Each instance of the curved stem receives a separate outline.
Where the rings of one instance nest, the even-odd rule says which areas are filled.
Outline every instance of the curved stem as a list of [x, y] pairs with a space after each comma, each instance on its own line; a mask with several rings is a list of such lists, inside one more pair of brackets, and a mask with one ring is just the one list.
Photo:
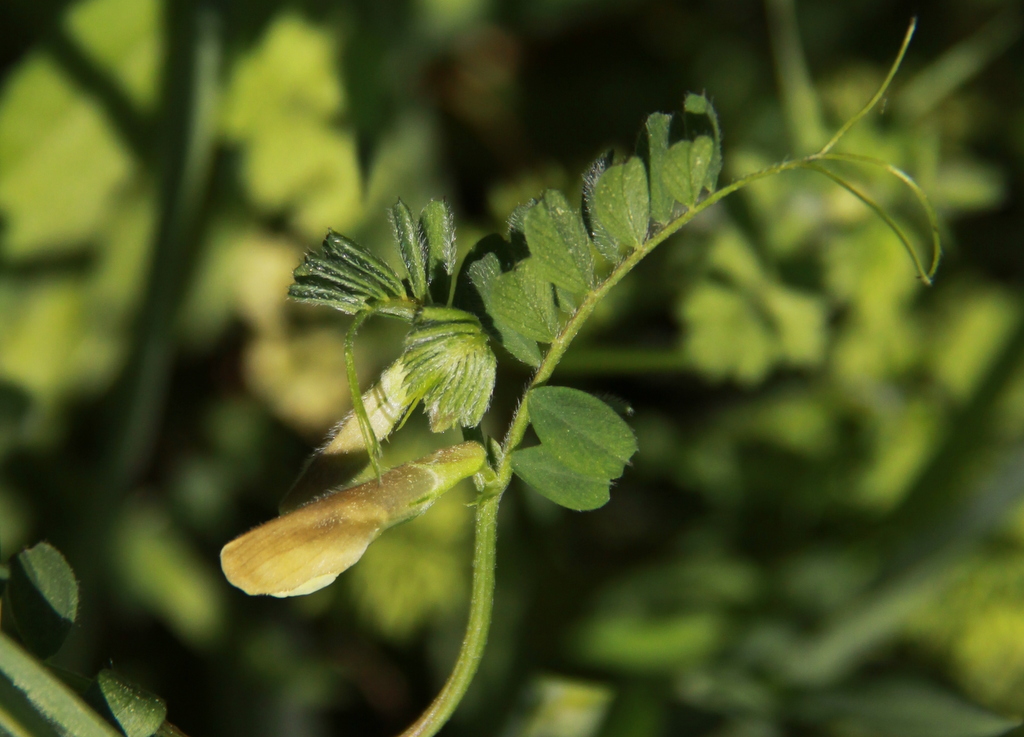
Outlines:
[[928, 221], [932, 243], [932, 260], [929, 268], [925, 275], [928, 283], [936, 273], [942, 254], [937, 213], [925, 193], [913, 178], [905, 172], [889, 163], [876, 158], [857, 154], [845, 153], [824, 153], [820, 152], [806, 158], [810, 161], [836, 161], [863, 164], [879, 168], [900, 180], [911, 192], [922, 208]]
[[473, 569], [472, 595], [468, 623], [458, 658], [452, 672], [439, 694], [414, 724], [404, 731], [400, 737], [430, 737], [436, 734], [447, 721], [458, 706], [474, 677], [486, 646], [492, 613], [495, 575], [497, 528], [497, 512], [501, 494], [494, 494], [481, 500], [477, 507]]
[[896, 58], [883, 82], [875, 94], [856, 115], [847, 120], [827, 143], [820, 150], [817, 155], [820, 156], [828, 153], [842, 138], [846, 133], [872, 110], [879, 102], [886, 92], [900, 67], [916, 28], [917, 21], [914, 17], [910, 23]]
[[825, 167], [815, 163], [807, 162], [804, 167], [809, 170], [817, 172], [825, 176], [847, 191], [873, 211], [890, 229], [901, 242], [909, 255], [920, 277], [928, 286], [932, 286], [932, 278], [934, 270], [926, 271], [908, 236], [890, 214], [870, 196], [858, 189], [841, 177]]

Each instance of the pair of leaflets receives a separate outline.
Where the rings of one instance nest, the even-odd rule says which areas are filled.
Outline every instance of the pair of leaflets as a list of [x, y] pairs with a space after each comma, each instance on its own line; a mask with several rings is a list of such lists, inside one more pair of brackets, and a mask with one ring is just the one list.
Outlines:
[[512, 467], [516, 475], [542, 495], [562, 506], [579, 511], [599, 508], [609, 501], [611, 481], [621, 476], [626, 464], [637, 449], [636, 439], [631, 429], [615, 410], [593, 395], [567, 387], [539, 387], [529, 392], [527, 408], [532, 425], [541, 443], [535, 446], [515, 451], [512, 457]]
[[676, 214], [678, 203], [688, 208], [694, 207], [703, 192], [715, 192], [722, 165], [719, 122], [712, 106], [704, 95], [688, 94], [684, 102], [684, 114], [690, 119], [697, 118], [705, 120], [708, 130], [690, 138], [674, 136], [677, 117], [661, 113], [650, 114], [645, 124], [642, 142], [650, 180], [651, 218], [657, 224], [667, 224]]
[[[152, 737], [164, 723], [167, 711], [164, 701], [111, 670], [102, 670], [94, 680], [68, 674], [59, 678], [40, 662], [56, 654], [69, 634], [78, 614], [79, 590], [73, 570], [59, 550], [48, 543], [42, 542], [17, 555], [10, 563], [4, 590], [4, 617], [11, 616], [28, 653], [5, 635], [0, 635], [0, 678], [8, 682], [10, 688], [0, 688], [0, 733], [22, 734], [28, 725], [40, 722], [54, 726], [61, 732], [86, 737], [112, 737], [118, 733], [132, 737]], [[114, 728], [107, 727], [97, 713]], [[68, 683], [79, 689], [77, 695]]]

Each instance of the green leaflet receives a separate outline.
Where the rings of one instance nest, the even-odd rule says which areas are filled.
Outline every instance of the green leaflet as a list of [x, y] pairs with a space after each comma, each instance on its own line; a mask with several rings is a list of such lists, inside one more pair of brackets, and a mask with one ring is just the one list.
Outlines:
[[620, 476], [624, 466], [637, 449], [636, 439], [627, 423], [608, 405], [593, 395], [572, 388], [544, 386], [530, 391], [528, 408], [531, 422], [540, 440], [569, 467], [579, 472], [610, 479]]
[[721, 133], [717, 114], [710, 102], [705, 96], [692, 93], [688, 93], [684, 101], [684, 113], [706, 117], [711, 127], [713, 143], [713, 150], [704, 184], [709, 193], [716, 189], [718, 179], [722, 169], [721, 142]]
[[126, 737], [152, 737], [164, 722], [168, 708], [163, 700], [112, 670], [104, 669], [99, 672], [95, 681], [86, 694], [86, 699], [113, 724], [119, 727]]
[[619, 247], [636, 248], [645, 241], [648, 230], [650, 211], [650, 203], [647, 178], [643, 162], [637, 157], [631, 157], [627, 162], [607, 168], [597, 182], [594, 193], [594, 217], [607, 232]]
[[530, 208], [523, 218], [523, 231], [538, 273], [547, 280], [572, 293], [581, 294], [593, 287], [595, 278], [593, 257], [587, 232], [581, 217], [571, 207], [562, 193], [556, 190], [547, 190], [537, 204]]
[[673, 120], [672, 114], [654, 113], [646, 119], [643, 144], [645, 160], [649, 174], [650, 202], [651, 217], [654, 222], [666, 225], [673, 217], [674, 200], [665, 181], [665, 171], [670, 141], [670, 131]]
[[385, 313], [406, 315], [411, 309], [401, 303], [408, 298], [403, 282], [390, 266], [351, 240], [330, 230], [323, 243], [322, 255], [308, 254], [294, 272], [294, 282], [289, 289], [289, 295], [298, 301], [330, 306], [352, 315], [375, 308]]
[[555, 286], [555, 295], [558, 308], [564, 312], [571, 314], [578, 309], [580, 302], [577, 294], [569, 291], [559, 286]]
[[43, 542], [18, 554], [12, 562], [6, 593], [15, 622], [25, 644], [40, 658], [50, 657], [60, 649], [76, 618], [78, 607], [78, 583], [70, 566], [60, 552], [47, 542]]
[[451, 278], [455, 270], [457, 254], [455, 236], [454, 216], [450, 206], [446, 200], [431, 200], [421, 212], [419, 226], [421, 237], [426, 244], [428, 253], [428, 278], [433, 302], [437, 304], [446, 304], [449, 296]]
[[532, 424], [542, 445], [513, 452], [513, 471], [541, 494], [561, 505], [576, 510], [594, 509], [608, 502], [610, 481], [620, 476], [626, 463], [637, 449], [636, 440], [630, 428], [611, 407], [590, 394], [566, 387], [540, 387], [530, 392], [527, 401]]
[[400, 198], [390, 211], [390, 218], [400, 253], [408, 274], [413, 297], [418, 300], [422, 300], [426, 296], [428, 281], [428, 272], [426, 244], [421, 238], [419, 229], [413, 220], [412, 213]]
[[699, 136], [692, 141], [686, 140], [677, 142], [669, 149], [664, 174], [665, 186], [675, 199], [688, 207], [693, 207], [707, 183], [714, 147], [712, 140], [707, 136]]
[[599, 508], [610, 500], [610, 479], [584, 475], [568, 468], [546, 446], [542, 445], [515, 451], [512, 460], [512, 467], [516, 475], [545, 497], [564, 507], [577, 511], [587, 511]]
[[485, 298], [489, 312], [516, 332], [529, 339], [546, 343], [551, 342], [557, 334], [560, 326], [558, 313], [551, 284], [539, 274], [536, 264], [531, 257], [518, 263], [513, 270], [501, 274], [491, 282], [489, 298]]
[[[490, 323], [496, 338], [509, 353], [522, 362], [535, 367], [540, 364], [541, 354], [536, 341], [525, 337], [512, 328], [493, 307], [493, 298], [492, 293], [494, 285], [502, 273], [500, 261], [494, 253], [488, 253], [473, 262], [464, 270], [469, 284], [476, 292], [483, 304], [471, 306], [486, 316]], [[504, 243], [499, 235], [491, 238]]]
[[496, 360], [479, 320], [470, 313], [459, 309], [443, 307], [426, 307], [421, 310], [406, 338], [405, 350], [400, 360], [406, 372], [406, 389], [411, 400], [423, 399], [433, 432], [441, 432], [454, 426], [473, 427], [479, 424], [489, 404], [495, 382]]
[[598, 252], [608, 261], [615, 263], [619, 260], [619, 249], [615, 241], [595, 215], [596, 202], [595, 195], [597, 184], [604, 172], [612, 165], [614, 158], [614, 152], [609, 150], [597, 158], [583, 175], [583, 183], [581, 209], [582, 218]]

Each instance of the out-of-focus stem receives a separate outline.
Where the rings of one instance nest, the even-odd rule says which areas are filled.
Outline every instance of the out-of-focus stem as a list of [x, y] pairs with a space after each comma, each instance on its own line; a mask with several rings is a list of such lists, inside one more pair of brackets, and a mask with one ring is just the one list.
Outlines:
[[776, 75], [785, 118], [791, 142], [798, 153], [805, 154], [818, 148], [827, 137], [817, 94], [813, 86], [800, 39], [794, 0], [766, 0], [765, 7], [769, 23], [771, 45], [775, 62]]
[[[161, 104], [163, 140], [157, 143], [163, 148], [158, 219], [143, 300], [133, 325], [131, 346], [126, 366], [111, 396], [110, 431], [95, 479], [82, 497], [84, 504], [68, 548], [86, 597], [96, 597], [96, 571], [107, 564], [111, 534], [118, 505], [148, 461], [159, 427], [172, 364], [175, 322], [194, 256], [202, 207], [209, 188], [214, 148], [221, 48], [219, 18], [209, 0], [185, 0], [168, 4], [168, 52], [162, 72], [164, 87]], [[76, 640], [87, 649], [88, 610], [86, 606]]]

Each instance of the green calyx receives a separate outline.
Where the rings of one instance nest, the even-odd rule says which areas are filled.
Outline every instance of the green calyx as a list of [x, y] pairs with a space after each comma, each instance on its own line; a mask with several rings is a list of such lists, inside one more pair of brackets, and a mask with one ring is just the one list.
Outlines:
[[473, 427], [479, 424], [489, 404], [495, 381], [496, 359], [479, 319], [470, 313], [456, 308], [438, 307], [425, 307], [418, 313], [406, 338], [404, 352], [399, 360], [406, 372], [405, 387], [412, 401], [422, 400], [429, 417], [432, 432], [441, 432], [454, 426]]

